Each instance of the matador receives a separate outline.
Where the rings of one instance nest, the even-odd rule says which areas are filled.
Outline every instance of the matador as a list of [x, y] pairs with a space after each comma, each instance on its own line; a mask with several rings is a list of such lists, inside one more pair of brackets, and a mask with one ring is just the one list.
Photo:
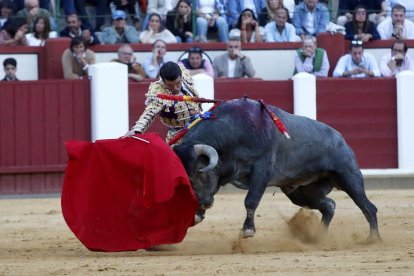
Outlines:
[[166, 139], [168, 141], [173, 137], [176, 132], [186, 126], [186, 125], [194, 115], [201, 113], [201, 104], [192, 102], [176, 101], [158, 98], [156, 94], [167, 94], [198, 97], [198, 93], [196, 91], [190, 74], [185, 68], [173, 62], [166, 62], [160, 69], [160, 79], [150, 84], [148, 93], [146, 95], [146, 107], [143, 113], [129, 132], [124, 136], [131, 136], [135, 134], [142, 134], [147, 130], [158, 114], [159, 115], [162, 123], [168, 127], [168, 131]]

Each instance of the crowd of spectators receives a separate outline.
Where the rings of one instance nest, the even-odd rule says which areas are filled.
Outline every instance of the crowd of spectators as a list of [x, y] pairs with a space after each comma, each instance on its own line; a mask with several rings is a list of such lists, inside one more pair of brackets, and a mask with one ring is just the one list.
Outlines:
[[[227, 42], [230, 37], [237, 36], [243, 42], [279, 42], [290, 41], [293, 32], [303, 40], [303, 36], [317, 34], [334, 30], [344, 30], [345, 37], [350, 40], [359, 39], [365, 42], [377, 39], [387, 39], [393, 35], [397, 38], [406, 39], [414, 39], [414, 1], [404, 0], [338, 0], [337, 16], [333, 19], [332, 7], [327, 5], [329, 1], [315, 0], [152, 0], [124, 0], [118, 1], [102, 0], [60, 0], [60, 5], [66, 20], [56, 10], [56, 1], [36, 0], [0, 0], [0, 28], [3, 29], [14, 20], [21, 17], [27, 20], [27, 33], [36, 32], [42, 36], [39, 40], [44, 40], [62, 31], [69, 26], [69, 17], [77, 16], [81, 29], [97, 34], [95, 41], [104, 44], [125, 43], [151, 43], [158, 39], [162, 39], [168, 43], [204, 42], [213, 41]], [[87, 4], [95, 10], [93, 20], [86, 11]], [[38, 32], [36, 24], [43, 25], [45, 30]], [[40, 24], [36, 19], [40, 17], [44, 18]], [[136, 38], [124, 38], [130, 34]], [[110, 36], [109, 40], [101, 39], [101, 35], [106, 38]], [[51, 30], [46, 33], [48, 26]]]
[[[212, 63], [203, 59], [202, 51], [190, 51], [188, 59], [182, 63], [194, 72], [205, 72], [216, 77], [254, 77], [255, 72], [250, 59], [241, 52], [242, 43], [269, 42], [303, 42], [303, 47], [295, 54], [295, 72], [307, 72], [319, 77], [327, 76], [329, 69], [329, 61], [326, 51], [317, 47], [316, 36], [321, 33], [332, 32], [332, 25], [343, 27], [345, 38], [351, 41], [350, 53], [341, 58], [335, 68], [333, 76], [352, 77], [388, 76], [402, 70], [412, 70], [413, 63], [407, 53], [405, 39], [414, 39], [414, 1], [404, 0], [339, 0], [338, 15], [333, 20], [326, 1], [318, 0], [195, 0], [133, 0], [111, 1], [77, 0], [61, 0], [60, 3], [65, 15], [61, 25], [57, 16], [55, 1], [35, 0], [0, 0], [0, 45], [44, 46], [47, 40], [56, 37], [70, 37], [72, 41], [62, 57], [63, 70], [65, 78], [80, 78], [87, 75], [88, 66], [95, 62], [94, 53], [87, 47], [98, 44], [120, 44], [117, 61], [129, 65], [130, 78], [139, 81], [145, 77], [152, 78], [157, 77], [160, 66], [170, 60], [166, 54], [168, 44], [175, 43], [205, 42], [213, 40], [227, 43], [227, 53], [216, 58]], [[395, 47], [381, 65], [381, 72], [375, 58], [364, 52], [364, 43], [377, 39], [396, 40]], [[145, 60], [141, 64], [132, 59], [128, 61], [124, 53], [133, 53], [130, 43], [147, 43], [153, 45], [152, 55]], [[85, 10], [86, 3], [94, 7], [96, 16], [94, 20], [90, 19]], [[141, 70], [133, 70], [138, 64]]]

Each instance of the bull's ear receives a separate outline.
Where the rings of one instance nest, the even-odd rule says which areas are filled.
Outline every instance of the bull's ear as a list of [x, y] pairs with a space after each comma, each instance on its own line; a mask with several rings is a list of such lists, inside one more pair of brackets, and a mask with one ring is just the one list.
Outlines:
[[209, 164], [202, 168], [198, 170], [201, 172], [205, 172], [211, 170], [215, 168], [218, 162], [218, 154], [216, 150], [212, 147], [208, 145], [202, 144], [196, 144], [198, 145], [194, 145], [194, 150], [196, 154], [197, 158], [198, 157], [202, 155], [206, 156], [209, 160]]

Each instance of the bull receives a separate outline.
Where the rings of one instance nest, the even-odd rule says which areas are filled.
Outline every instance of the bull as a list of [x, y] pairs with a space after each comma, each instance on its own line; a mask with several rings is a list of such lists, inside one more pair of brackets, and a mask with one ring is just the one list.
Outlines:
[[[244, 203], [247, 214], [240, 234], [245, 238], [254, 236], [256, 231], [254, 219], [255, 212], [267, 186], [277, 186], [295, 205], [317, 210], [321, 213], [321, 223], [327, 230], [334, 215], [336, 203], [326, 196], [335, 188], [346, 192], [361, 210], [369, 224], [370, 230], [369, 240], [380, 240], [375, 206], [366, 196], [363, 179], [353, 151], [338, 131], [321, 122], [288, 113], [279, 108], [268, 105], [266, 113], [264, 103], [246, 98], [222, 102], [214, 111], [215, 119], [202, 121], [190, 129], [183, 137], [180, 144], [175, 145], [173, 149], [182, 162], [191, 182], [195, 195], [199, 203], [199, 208], [196, 214], [196, 222], [202, 221], [205, 215], [205, 211], [213, 205], [215, 195], [221, 186], [230, 183], [238, 188], [248, 190]], [[270, 115], [272, 113], [279, 117], [286, 127], [292, 138], [288, 139], [278, 131]]]

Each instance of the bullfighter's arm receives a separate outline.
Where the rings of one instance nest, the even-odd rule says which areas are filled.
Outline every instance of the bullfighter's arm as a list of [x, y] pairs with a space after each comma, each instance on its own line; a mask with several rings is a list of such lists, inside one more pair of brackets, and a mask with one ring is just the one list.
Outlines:
[[163, 107], [163, 105], [161, 101], [157, 99], [152, 99], [148, 98], [148, 103], [144, 111], [140, 117], [136, 122], [132, 129], [135, 133], [144, 133], [149, 127], [154, 120], [157, 115], [159, 114]]

